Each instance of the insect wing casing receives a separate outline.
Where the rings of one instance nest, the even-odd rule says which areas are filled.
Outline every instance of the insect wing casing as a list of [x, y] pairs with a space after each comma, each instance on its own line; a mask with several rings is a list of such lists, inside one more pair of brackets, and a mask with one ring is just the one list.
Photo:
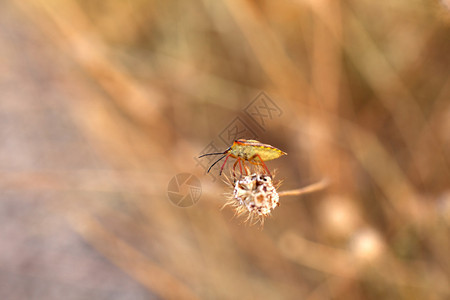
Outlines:
[[283, 155], [288, 155], [279, 149], [267, 144], [264, 144], [258, 141], [254, 140], [247, 140], [241, 139], [234, 142], [232, 147], [230, 153], [236, 157], [240, 157], [246, 160], [260, 161], [259, 156], [262, 161], [266, 161], [271, 160], [278, 158]]

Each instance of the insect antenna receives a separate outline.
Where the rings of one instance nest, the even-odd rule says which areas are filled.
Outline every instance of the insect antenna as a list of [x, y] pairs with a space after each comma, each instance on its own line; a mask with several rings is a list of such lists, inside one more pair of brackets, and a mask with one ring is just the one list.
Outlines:
[[199, 158], [206, 156], [213, 155], [221, 155], [225, 153], [221, 152], [219, 153], [210, 153], [204, 154], [198, 157]]
[[[219, 162], [219, 161], [228, 156], [228, 152], [232, 149], [231, 148], [230, 146], [228, 149], [223, 152], [211, 153], [204, 154], [199, 156], [198, 158], [201, 158], [205, 156], [216, 155], [224, 155], [216, 161], [211, 165], [207, 171], [208, 174], [209, 172], [213, 166]], [[222, 167], [220, 174], [222, 172], [223, 166]]]
[[[214, 165], [216, 164], [225, 157], [228, 155], [225, 155], [223, 156], [213, 163], [209, 168], [207, 172], [208, 174], [209, 172]], [[224, 153], [219, 153], [222, 154]]]

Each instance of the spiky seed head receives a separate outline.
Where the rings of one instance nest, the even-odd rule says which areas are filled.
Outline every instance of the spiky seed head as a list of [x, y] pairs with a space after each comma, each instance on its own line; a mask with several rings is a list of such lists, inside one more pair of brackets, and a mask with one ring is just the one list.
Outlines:
[[247, 212], [249, 215], [248, 220], [251, 220], [255, 216], [259, 217], [261, 221], [270, 214], [273, 209], [279, 205], [279, 196], [273, 183], [272, 177], [268, 175], [255, 173], [255, 174], [244, 176], [235, 182], [232, 198], [228, 204], [232, 204], [235, 207], [237, 214], [242, 214]]

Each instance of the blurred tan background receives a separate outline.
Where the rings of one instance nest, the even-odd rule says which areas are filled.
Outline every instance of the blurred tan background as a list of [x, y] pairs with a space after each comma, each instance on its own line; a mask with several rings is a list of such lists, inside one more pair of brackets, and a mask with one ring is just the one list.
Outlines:
[[[448, 1], [293, 0], [289, 1], [151, 1], [30, 0], [0, 2], [0, 299], [448, 299], [450, 295], [450, 168], [450, 5]], [[267, 164], [283, 182], [280, 190], [295, 189], [328, 177], [330, 185], [326, 190], [298, 197], [284, 197], [263, 228], [245, 225], [229, 207], [221, 209], [230, 190], [217, 175], [218, 169], [206, 176], [204, 166], [210, 162], [194, 159], [213, 144], [223, 151], [235, 120], [244, 123], [255, 137], [290, 154]], [[168, 182], [178, 173], [194, 174], [201, 182], [202, 194], [197, 204], [179, 208], [168, 199]], [[261, 91], [279, 110], [273, 115], [257, 104]], [[258, 107], [265, 117], [246, 113]]]

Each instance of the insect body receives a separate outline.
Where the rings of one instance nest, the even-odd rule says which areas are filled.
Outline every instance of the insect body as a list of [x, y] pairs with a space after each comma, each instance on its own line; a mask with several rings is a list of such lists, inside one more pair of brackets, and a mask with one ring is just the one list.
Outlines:
[[223, 155], [222, 157], [213, 163], [210, 167], [207, 172], [209, 172], [214, 165], [224, 158], [225, 160], [221, 167], [219, 175], [221, 174], [228, 158], [232, 157], [236, 159], [236, 161], [233, 166], [233, 174], [238, 162], [242, 175], [242, 171], [241, 160], [245, 167], [244, 161], [248, 161], [253, 164], [258, 165], [262, 165], [270, 176], [270, 172], [264, 162], [278, 158], [283, 155], [287, 155], [288, 154], [270, 145], [262, 143], [256, 140], [239, 139], [234, 141], [233, 145], [223, 152], [221, 153], [210, 153], [199, 156], [199, 158], [206, 156], [213, 155]]

